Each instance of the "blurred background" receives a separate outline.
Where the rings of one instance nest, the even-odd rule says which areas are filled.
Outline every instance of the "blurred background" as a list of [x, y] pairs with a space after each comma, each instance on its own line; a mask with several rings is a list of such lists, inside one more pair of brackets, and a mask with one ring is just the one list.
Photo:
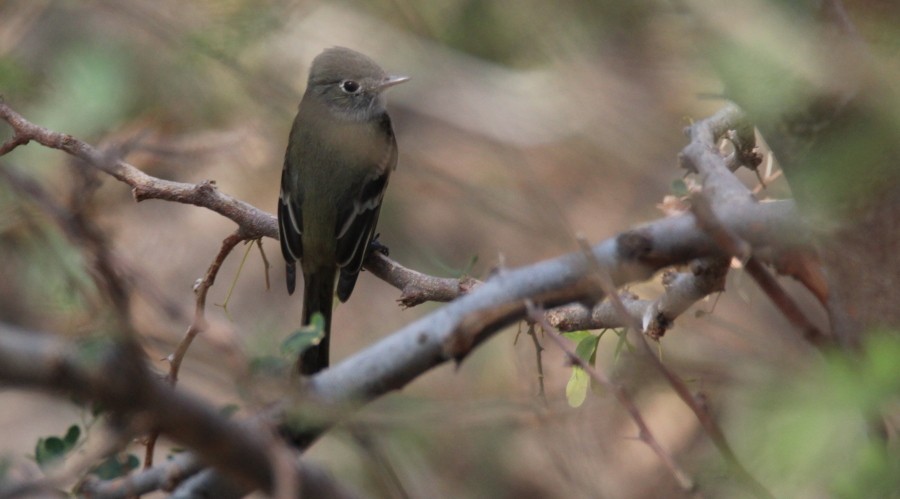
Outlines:
[[[763, 20], [792, 25], [780, 2], [455, 0], [300, 1], [8, 0], [0, 4], [0, 94], [30, 121], [81, 138], [160, 178], [194, 183], [211, 178], [222, 191], [274, 214], [287, 135], [314, 56], [329, 46], [345, 46], [367, 53], [389, 72], [413, 78], [387, 94], [401, 155], [379, 219], [381, 240], [401, 264], [433, 275], [483, 277], [500, 266], [519, 266], [577, 250], [579, 236], [596, 243], [634, 225], [665, 216], [657, 206], [684, 172], [676, 165], [685, 126], [721, 108], [723, 87], [712, 70], [698, 26], [728, 34], [730, 23], [748, 23], [758, 30], [742, 41], [781, 52]], [[419, 497], [680, 497], [676, 485], [610, 394], [596, 388], [580, 408], [569, 408], [564, 391], [572, 370], [549, 341], [543, 359], [547, 405], [541, 400], [532, 341], [512, 328], [496, 336], [459, 366], [446, 365], [371, 405], [315, 445], [308, 455], [343, 479], [379, 497]], [[866, 427], [861, 416], [817, 395], [831, 366], [798, 337], [746, 276], [734, 270], [725, 292], [684, 315], [661, 342], [660, 355], [705, 398], [749, 470], [782, 497], [857, 496]], [[133, 289], [131, 310], [150, 357], [159, 369], [192, 320], [195, 280], [201, 278], [234, 224], [219, 215], [196, 207], [152, 200], [135, 203], [126, 185], [89, 172], [62, 153], [30, 144], [1, 159], [2, 168], [42, 186], [51, 201], [92, 221]], [[110, 311], [91, 277], [92, 263], [52, 218], [47, 204], [7, 178], [0, 185], [0, 321], [78, 338], [110, 332]], [[277, 353], [281, 341], [300, 324], [300, 297], [286, 295], [278, 241], [264, 240], [268, 272], [257, 248], [241, 246], [228, 258], [209, 297], [210, 330], [197, 339], [184, 362], [181, 385], [218, 405], [236, 404], [249, 412], [269, 397], [239, 365]], [[656, 436], [711, 497], [740, 497], [741, 492], [690, 412], [651, 368], [627, 354], [615, 356], [616, 336], [610, 332], [601, 339], [596, 365], [629, 388]], [[0, 454], [20, 475], [40, 474], [29, 458], [37, 439], [89, 418], [78, 407], [58, 398], [0, 388]], [[364, 273], [350, 301], [336, 309], [331, 362], [336, 362], [441, 305], [429, 304], [405, 310], [396, 304], [400, 292]], [[896, 56], [900, 43], [897, 4], [888, 0], [850, 3], [851, 16], [879, 55]], [[784, 282], [823, 327], [824, 314], [807, 292]], [[784, 199], [791, 192], [777, 176], [759, 196]], [[644, 298], [654, 298], [662, 289], [656, 281], [630, 288]], [[752, 173], [741, 174], [749, 185], [758, 185]], [[163, 445], [156, 459], [172, 451]]]

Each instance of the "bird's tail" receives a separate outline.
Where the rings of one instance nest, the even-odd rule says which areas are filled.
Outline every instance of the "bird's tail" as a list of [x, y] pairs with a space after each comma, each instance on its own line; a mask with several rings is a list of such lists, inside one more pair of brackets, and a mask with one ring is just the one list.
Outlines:
[[335, 269], [324, 269], [311, 273], [304, 273], [304, 290], [302, 320], [304, 326], [310, 324], [311, 318], [316, 312], [321, 313], [324, 319], [324, 336], [319, 344], [309, 348], [302, 353], [298, 360], [300, 374], [305, 375], [311, 375], [328, 367], [329, 363], [329, 345], [336, 274]]

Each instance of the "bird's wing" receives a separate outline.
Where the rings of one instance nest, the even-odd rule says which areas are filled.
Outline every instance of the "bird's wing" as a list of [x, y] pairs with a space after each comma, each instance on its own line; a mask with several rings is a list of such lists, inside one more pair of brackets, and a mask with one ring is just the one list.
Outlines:
[[382, 153], [376, 163], [369, 169], [370, 173], [354, 191], [352, 199], [345, 203], [341, 203], [336, 222], [337, 249], [336, 254], [338, 265], [341, 269], [341, 277], [338, 287], [338, 296], [343, 302], [348, 298], [355, 284], [356, 278], [363, 264], [368, 246], [374, 235], [385, 190], [391, 173], [397, 162], [397, 149], [396, 140], [392, 131], [389, 119], [386, 114], [380, 125], [385, 132], [387, 139], [384, 144]]
[[292, 195], [286, 190], [288, 170], [287, 158], [286, 157], [282, 176], [278, 207], [278, 217], [279, 237], [282, 253], [287, 264], [287, 286], [289, 294], [293, 293], [296, 282], [296, 263], [302, 256], [302, 250], [301, 237], [303, 222], [301, 207], [302, 203], [299, 192]]

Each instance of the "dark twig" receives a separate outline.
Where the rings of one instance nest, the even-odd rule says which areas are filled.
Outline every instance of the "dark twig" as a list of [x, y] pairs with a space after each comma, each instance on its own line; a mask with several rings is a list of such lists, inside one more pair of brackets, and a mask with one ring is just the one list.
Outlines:
[[[196, 296], [194, 317], [185, 334], [173, 353], [167, 357], [169, 364], [169, 371], [166, 379], [172, 386], [176, 385], [181, 364], [187, 352], [195, 337], [208, 329], [208, 323], [205, 314], [205, 308], [208, 292], [214, 283], [219, 270], [227, 257], [238, 244], [245, 240], [238, 230], [223, 241], [219, 252], [207, 270], [203, 278], [195, 284], [194, 291]], [[153, 430], [147, 438], [145, 448], [144, 468], [147, 469], [153, 466], [155, 445], [159, 435], [159, 430]]]
[[170, 363], [170, 369], [167, 378], [170, 383], [174, 385], [177, 381], [181, 363], [190, 345], [195, 337], [209, 328], [205, 313], [205, 309], [208, 292], [214, 283], [219, 270], [230, 253], [238, 244], [246, 240], [239, 229], [224, 239], [218, 253], [208, 268], [203, 278], [194, 285], [194, 292], [196, 297], [194, 318], [183, 338], [174, 352], [168, 359]]
[[692, 493], [695, 489], [695, 483], [685, 471], [681, 468], [670, 454], [659, 443], [649, 428], [631, 396], [620, 386], [607, 377], [603, 372], [596, 369], [577, 355], [573, 349], [568, 346], [558, 331], [549, 324], [544, 313], [529, 302], [528, 306], [530, 319], [541, 326], [548, 335], [566, 355], [569, 361], [583, 369], [591, 378], [613, 394], [619, 403], [627, 412], [638, 428], [638, 439], [643, 442], [657, 455], [683, 491]]
[[381, 252], [371, 250], [366, 260], [366, 269], [384, 281], [388, 282], [401, 291], [401, 297], [397, 300], [405, 307], [412, 307], [428, 301], [449, 302], [470, 291], [479, 285], [480, 281], [468, 276], [464, 276], [460, 278], [444, 278], [432, 276], [407, 268], [393, 261]]
[[[700, 300], [711, 294], [724, 289], [724, 281], [728, 268], [728, 260], [721, 257], [712, 257], [691, 261], [687, 272], [666, 271], [663, 276], [664, 293], [654, 300], [642, 300], [629, 291], [619, 291], [618, 296], [628, 312], [629, 317], [642, 322], [647, 333], [653, 338], [660, 338], [674, 323], [675, 319]], [[627, 327], [631, 322], [625, 321], [610, 299], [605, 299], [590, 309], [582, 304], [575, 303], [551, 309], [546, 312], [549, 323], [562, 332], [581, 330]]]
[[[642, 320], [643, 331], [651, 338], [657, 340], [671, 327], [675, 319], [696, 303], [713, 293], [724, 291], [725, 280], [729, 267], [729, 259], [721, 257], [710, 257], [695, 260], [690, 263], [688, 272], [680, 272], [668, 271], [663, 274], [662, 281], [665, 291], [661, 296], [650, 304], [644, 312]], [[630, 317], [630, 309], [626, 306]]]
[[14, 110], [4, 101], [0, 100], [0, 117], [12, 127], [15, 136], [0, 148], [0, 154], [5, 154], [19, 146], [35, 141], [47, 147], [63, 151], [81, 160], [86, 164], [108, 174], [132, 187], [132, 194], [136, 200], [159, 199], [205, 207], [228, 218], [238, 224], [250, 240], [264, 236], [277, 238], [277, 227], [273, 216], [229, 195], [219, 192], [212, 181], [206, 181], [196, 184], [169, 181], [150, 176], [125, 161], [112, 157], [100, 150], [70, 135], [53, 131], [30, 122]]
[[545, 392], [544, 373], [542, 357], [542, 353], [544, 349], [539, 340], [536, 332], [533, 323], [529, 323], [528, 327], [527, 334], [532, 340], [535, 350], [536, 365], [539, 387], [539, 391], [538, 395], [544, 406], [548, 405]]
[[[764, 486], [753, 477], [740, 461], [729, 445], [723, 431], [707, 409], [706, 405], [702, 403], [693, 395], [685, 382], [662, 362], [651, 347], [642, 329], [641, 323], [630, 316], [627, 309], [615, 292], [615, 284], [599, 261], [594, 260], [593, 271], [597, 277], [597, 281], [607, 295], [622, 318], [628, 322], [627, 328], [637, 333], [645, 355], [655, 367], [666, 379], [675, 392], [692, 411], [732, 471], [749, 490], [757, 497], [769, 499], [774, 497]], [[585, 245], [584, 250], [587, 254], [593, 255], [590, 248]]]
[[360, 425], [352, 425], [349, 430], [354, 441], [368, 459], [369, 466], [374, 468], [375, 481], [379, 482], [382, 495], [398, 499], [407, 499], [411, 497], [396, 469], [392, 464], [390, 458], [381, 444], [377, 436], [372, 434], [371, 430]]
[[[680, 157], [683, 166], [699, 174], [703, 185], [703, 194], [692, 198], [692, 210], [699, 224], [729, 256], [735, 257], [743, 262], [747, 271], [791, 323], [800, 330], [806, 340], [820, 348], [829, 340], [808, 318], [753, 254], [750, 244], [719, 223], [718, 218], [729, 211], [748, 209], [757, 203], [751, 192], [730, 171], [715, 147], [718, 140], [731, 128], [744, 125], [745, 118], [736, 106], [728, 106], [712, 117], [697, 122], [687, 130], [692, 141], [683, 150]], [[801, 268], [804, 283], [822, 300], [827, 294], [816, 272]]]
[[[12, 127], [14, 135], [7, 143], [0, 147], [0, 156], [32, 140], [50, 148], [61, 150], [83, 161], [83, 164], [108, 174], [131, 187], [136, 201], [157, 199], [189, 204], [209, 209], [235, 222], [245, 241], [263, 237], [278, 238], [276, 217], [253, 206], [218, 191], [214, 182], [208, 180], [195, 184], [169, 181], [148, 175], [121, 159], [117, 159], [70, 135], [59, 133], [31, 123], [0, 98], [0, 117]], [[459, 279], [434, 277], [406, 268], [379, 252], [371, 251], [365, 263], [365, 268], [401, 291], [400, 302], [405, 306], [411, 306], [428, 301], [450, 301], [476, 287], [478, 283], [476, 279], [465, 277]]]
[[788, 320], [800, 331], [804, 339], [817, 347], [821, 348], [829, 344], [829, 338], [820, 331], [818, 327], [809, 320], [806, 315], [787, 292], [781, 286], [757, 258], [752, 255], [751, 246], [730, 231], [720, 223], [708, 202], [704, 196], [695, 196], [692, 200], [692, 211], [696, 217], [700, 226], [710, 234], [723, 250], [742, 261], [747, 272], [767, 295]]

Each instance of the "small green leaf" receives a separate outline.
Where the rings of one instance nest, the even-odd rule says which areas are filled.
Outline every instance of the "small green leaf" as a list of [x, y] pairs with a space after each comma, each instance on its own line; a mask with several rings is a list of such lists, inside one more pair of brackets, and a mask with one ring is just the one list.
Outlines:
[[38, 440], [35, 450], [35, 462], [43, 469], [58, 459], [64, 456], [67, 451], [67, 445], [60, 437], [52, 437], [42, 438]]
[[672, 182], [671, 187], [672, 193], [676, 196], [681, 197], [686, 197], [689, 193], [688, 188], [686, 184], [683, 179], [677, 179]]
[[35, 449], [35, 460], [39, 466], [43, 468], [64, 457], [67, 453], [73, 449], [81, 435], [81, 428], [77, 425], [71, 425], [63, 437], [53, 436], [38, 439]]
[[576, 408], [581, 406], [585, 400], [590, 384], [590, 379], [587, 373], [580, 367], [574, 365], [572, 373], [565, 390], [568, 403], [570, 407]]
[[281, 346], [281, 352], [288, 356], [296, 356], [313, 346], [318, 345], [324, 337], [325, 321], [324, 316], [320, 313], [314, 313], [309, 324], [303, 327], [286, 338]]
[[599, 335], [590, 334], [578, 342], [575, 352], [577, 356], [589, 364], [593, 364], [596, 356], [597, 347], [600, 339]]
[[578, 344], [585, 338], [592, 335], [591, 331], [579, 330], [581, 331], [576, 331], [561, 333], [562, 336]]
[[[580, 407], [586, 398], [587, 393], [590, 387], [590, 378], [587, 372], [579, 366], [574, 365], [571, 375], [566, 387], [566, 395], [568, 403], [573, 408]], [[569, 333], [563, 335], [572, 340], [577, 342], [574, 354], [588, 364], [592, 364], [595, 360], [597, 348], [600, 339], [600, 335], [595, 335], [588, 331], [577, 331]]]
[[68, 450], [74, 447], [78, 440], [81, 434], [80, 426], [76, 425], [71, 425], [63, 438]]
[[109, 480], [124, 476], [136, 468], [140, 465], [140, 460], [132, 453], [127, 455], [116, 455], [110, 456], [105, 460], [93, 468], [90, 473], [95, 475], [104, 480]]

